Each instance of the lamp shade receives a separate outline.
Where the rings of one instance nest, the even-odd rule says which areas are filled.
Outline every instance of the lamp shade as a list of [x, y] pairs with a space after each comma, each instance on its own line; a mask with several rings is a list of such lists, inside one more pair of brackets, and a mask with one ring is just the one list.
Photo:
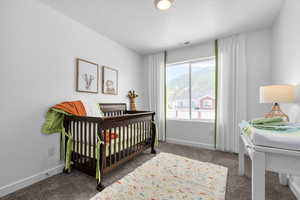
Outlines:
[[295, 98], [295, 87], [290, 85], [269, 85], [271, 86], [266, 86], [260, 87], [260, 103], [290, 103], [294, 102]]

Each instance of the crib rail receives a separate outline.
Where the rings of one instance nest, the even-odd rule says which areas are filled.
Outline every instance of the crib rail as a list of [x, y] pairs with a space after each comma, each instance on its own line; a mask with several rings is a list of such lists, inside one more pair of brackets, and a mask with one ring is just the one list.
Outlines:
[[66, 116], [65, 119], [65, 128], [73, 136], [73, 150], [71, 158], [73, 164], [72, 167], [85, 172], [91, 175], [95, 175], [96, 163], [96, 145], [99, 137], [105, 143], [100, 145], [100, 159], [101, 173], [104, 174], [117, 167], [132, 158], [146, 149], [151, 147], [154, 152], [155, 131], [153, 130], [152, 123], [154, 116], [154, 112], [144, 112], [139, 111], [131, 112], [124, 110], [119, 110], [114, 109], [105, 112], [107, 117], [100, 118], [90, 117]]
[[127, 105], [124, 103], [101, 103], [103, 104], [99, 104], [101, 110], [104, 114], [105, 117], [109, 117], [116, 116], [124, 115], [127, 109]]

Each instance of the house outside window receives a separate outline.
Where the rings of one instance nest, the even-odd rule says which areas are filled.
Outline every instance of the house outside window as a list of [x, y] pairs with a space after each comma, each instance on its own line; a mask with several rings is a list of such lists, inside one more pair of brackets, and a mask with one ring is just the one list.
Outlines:
[[204, 101], [203, 102], [203, 108], [207, 108], [208, 109], [212, 107], [212, 100], [206, 100]]
[[167, 119], [186, 120], [214, 120], [215, 116], [215, 57], [210, 57], [212, 58], [203, 59], [191, 62], [186, 62], [175, 64], [171, 64], [167, 65], [166, 72], [166, 87], [167, 109]]

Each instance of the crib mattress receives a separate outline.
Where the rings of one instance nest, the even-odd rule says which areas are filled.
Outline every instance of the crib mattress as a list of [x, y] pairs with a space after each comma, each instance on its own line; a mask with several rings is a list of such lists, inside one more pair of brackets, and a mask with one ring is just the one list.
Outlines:
[[251, 129], [251, 133], [246, 135], [243, 131], [243, 134], [250, 138], [250, 139], [254, 145], [258, 146], [262, 146], [276, 148], [291, 150], [300, 150], [300, 130], [295, 130], [297, 129], [286, 131], [274, 131], [258, 129], [252, 127]]

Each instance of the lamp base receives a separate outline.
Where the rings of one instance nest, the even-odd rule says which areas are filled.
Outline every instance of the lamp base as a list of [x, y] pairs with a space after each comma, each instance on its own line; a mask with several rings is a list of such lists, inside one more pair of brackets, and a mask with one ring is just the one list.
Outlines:
[[270, 112], [266, 114], [265, 113], [265, 118], [268, 118], [279, 117], [283, 118], [283, 120], [288, 122], [289, 120], [289, 119], [288, 115], [287, 115], [281, 111], [281, 109], [278, 103], [275, 103], [272, 108], [271, 112]]

